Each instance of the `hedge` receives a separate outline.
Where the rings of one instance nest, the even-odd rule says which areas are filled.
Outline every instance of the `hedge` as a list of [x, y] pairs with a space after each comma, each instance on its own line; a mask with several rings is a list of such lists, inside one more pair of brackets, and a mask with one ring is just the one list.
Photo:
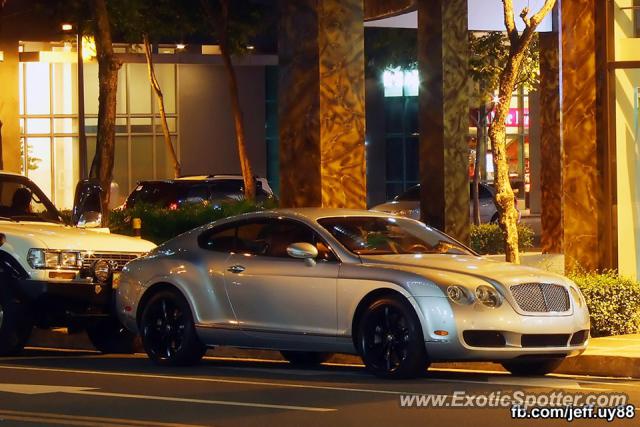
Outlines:
[[[498, 224], [481, 224], [471, 226], [470, 239], [470, 246], [473, 250], [482, 255], [487, 254], [500, 254], [504, 253], [504, 241], [501, 229]], [[524, 224], [518, 224], [517, 228], [518, 232], [519, 250], [523, 252], [533, 246], [533, 242], [534, 232], [530, 227]]]
[[568, 277], [576, 283], [584, 295], [591, 318], [591, 335], [594, 337], [625, 334], [635, 334], [640, 333], [640, 283], [631, 279], [619, 275], [613, 271], [607, 271], [602, 273], [594, 273], [576, 272], [568, 274]]
[[133, 209], [121, 211], [110, 211], [109, 226], [112, 233], [132, 235], [132, 218], [140, 218], [142, 222], [141, 237], [159, 244], [185, 232], [200, 226], [217, 220], [244, 213], [273, 208], [276, 206], [274, 200], [268, 200], [264, 202], [252, 202], [241, 200], [228, 202], [213, 206], [204, 204], [192, 204], [173, 210], [162, 208], [152, 205], [136, 205]]

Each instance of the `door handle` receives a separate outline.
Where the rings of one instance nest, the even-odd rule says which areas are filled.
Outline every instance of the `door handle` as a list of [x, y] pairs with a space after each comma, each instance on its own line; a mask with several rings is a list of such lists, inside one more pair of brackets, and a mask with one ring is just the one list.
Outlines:
[[245, 269], [245, 267], [241, 265], [233, 265], [227, 269], [227, 271], [238, 274], [239, 273], [243, 272]]

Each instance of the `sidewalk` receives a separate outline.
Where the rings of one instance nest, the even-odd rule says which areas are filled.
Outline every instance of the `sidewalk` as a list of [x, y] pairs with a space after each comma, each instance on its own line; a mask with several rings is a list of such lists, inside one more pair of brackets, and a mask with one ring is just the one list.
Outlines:
[[[592, 338], [586, 351], [583, 355], [566, 359], [563, 363], [555, 372], [563, 374], [634, 378], [640, 379], [640, 334], [608, 337]], [[36, 330], [29, 345], [35, 347], [69, 348], [83, 350], [94, 350], [85, 334], [81, 334], [70, 336], [61, 330], [53, 331]], [[219, 347], [208, 352], [208, 356], [227, 358], [234, 358], [268, 360], [283, 360], [278, 351], [260, 350], [250, 350], [227, 347]], [[434, 363], [431, 367], [439, 369], [461, 369], [506, 372], [499, 364], [488, 362], [453, 362], [449, 363]], [[335, 354], [328, 363], [361, 365], [362, 361], [358, 356], [343, 354]]]

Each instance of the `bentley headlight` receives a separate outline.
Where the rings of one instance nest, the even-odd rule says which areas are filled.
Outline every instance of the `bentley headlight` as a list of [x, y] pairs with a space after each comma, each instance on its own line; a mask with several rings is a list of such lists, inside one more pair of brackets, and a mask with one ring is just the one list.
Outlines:
[[574, 300], [575, 300], [578, 306], [578, 307], [582, 308], [585, 304], [584, 300], [579, 290], [578, 290], [572, 286], [571, 285], [570, 290], [570, 291]]
[[27, 257], [27, 261], [32, 268], [37, 269], [77, 269], [81, 267], [82, 261], [79, 251], [67, 251], [33, 248], [29, 250]]
[[447, 295], [450, 300], [455, 303], [460, 304], [467, 304], [471, 303], [473, 299], [472, 296], [464, 287], [456, 285], [452, 285], [447, 288]]
[[496, 289], [490, 286], [485, 285], [481, 285], [476, 288], [475, 294], [478, 300], [484, 305], [488, 307], [493, 308], [499, 307], [502, 303], [502, 298]]

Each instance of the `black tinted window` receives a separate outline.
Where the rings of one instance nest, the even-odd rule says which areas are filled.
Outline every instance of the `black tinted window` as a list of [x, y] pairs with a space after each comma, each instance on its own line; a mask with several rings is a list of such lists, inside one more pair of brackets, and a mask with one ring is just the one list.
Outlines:
[[126, 203], [126, 208], [131, 208], [136, 204], [142, 203], [166, 206], [177, 201], [176, 194], [176, 184], [165, 182], [152, 182], [154, 183], [143, 182], [136, 187], [129, 197]]
[[199, 236], [198, 240], [200, 247], [211, 250], [221, 252], [233, 252], [235, 249], [235, 245], [236, 227], [231, 227], [229, 228], [209, 230]]

